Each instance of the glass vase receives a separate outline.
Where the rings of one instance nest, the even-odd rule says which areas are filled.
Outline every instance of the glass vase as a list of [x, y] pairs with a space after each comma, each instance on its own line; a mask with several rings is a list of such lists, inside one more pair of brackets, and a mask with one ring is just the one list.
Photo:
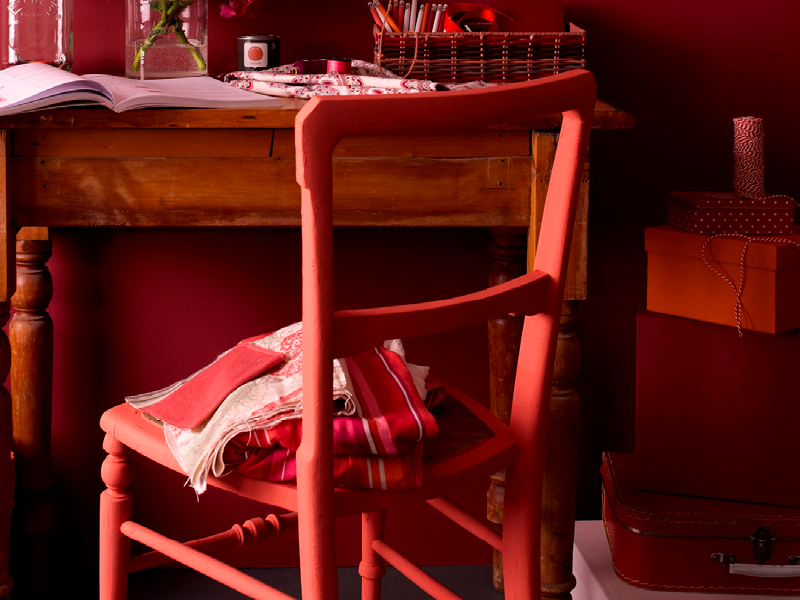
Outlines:
[[45, 63], [61, 68], [70, 69], [72, 64], [72, 0], [2, 0], [3, 9], [0, 13], [0, 69], [20, 64], [35, 62]]
[[143, 79], [173, 78], [206, 75], [208, 51], [207, 32], [207, 0], [127, 0], [125, 61], [127, 77]]

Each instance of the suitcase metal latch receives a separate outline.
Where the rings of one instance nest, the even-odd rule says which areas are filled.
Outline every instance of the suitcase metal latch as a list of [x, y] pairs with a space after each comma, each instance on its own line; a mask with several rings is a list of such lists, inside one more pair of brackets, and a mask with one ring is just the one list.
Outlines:
[[711, 560], [722, 564], [736, 564], [736, 555], [729, 553], [712, 553]]
[[710, 558], [715, 562], [728, 565], [728, 569], [731, 574], [757, 577], [800, 577], [800, 556], [789, 556], [787, 565], [768, 565], [764, 564], [771, 556], [772, 546], [776, 539], [775, 533], [767, 527], [760, 527], [753, 531], [750, 537], [750, 544], [755, 558], [758, 564], [737, 564], [737, 555], [730, 553], [713, 553]]
[[[752, 532], [750, 538], [750, 545], [752, 549], [754, 559], [763, 565], [771, 556], [772, 545], [776, 538], [775, 533], [770, 529], [766, 527], [759, 527]], [[713, 561], [723, 564], [733, 565], [737, 563], [737, 558], [735, 554], [729, 553], [713, 553], [711, 557]]]
[[770, 529], [766, 527], [759, 527], [752, 532], [750, 538], [750, 545], [752, 549], [754, 558], [760, 564], [764, 564], [771, 556], [772, 545], [776, 538], [775, 533]]

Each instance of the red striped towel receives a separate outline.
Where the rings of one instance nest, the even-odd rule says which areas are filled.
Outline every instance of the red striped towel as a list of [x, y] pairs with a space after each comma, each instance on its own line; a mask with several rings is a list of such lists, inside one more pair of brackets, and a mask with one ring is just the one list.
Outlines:
[[[404, 360], [396, 353], [384, 348], [376, 348], [344, 360], [357, 400], [355, 415], [334, 417], [334, 466], [336, 484], [347, 487], [397, 489], [415, 488], [421, 486], [421, 441], [438, 433], [436, 422], [420, 397]], [[240, 433], [226, 445], [223, 455], [226, 471], [232, 470], [251, 477], [273, 481], [290, 481], [296, 477], [295, 455], [302, 437], [302, 420], [286, 420], [268, 428]]]

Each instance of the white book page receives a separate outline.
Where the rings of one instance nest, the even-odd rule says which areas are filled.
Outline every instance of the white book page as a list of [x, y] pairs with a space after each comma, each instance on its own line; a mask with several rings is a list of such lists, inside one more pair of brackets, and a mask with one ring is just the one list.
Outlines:
[[[77, 100], [88, 100], [108, 106], [110, 103], [107, 98], [110, 94], [97, 82], [88, 82], [79, 76], [46, 64], [30, 63], [0, 70], [0, 114], [10, 114], [57, 104], [64, 101]], [[75, 92], [80, 92], [76, 99], [70, 95]]]
[[82, 77], [87, 80], [100, 83], [111, 92], [117, 112], [135, 108], [154, 107], [214, 108], [253, 108], [280, 107], [284, 104], [278, 99], [235, 88], [218, 80], [205, 76], [155, 80], [139, 80], [100, 74], [92, 74]]

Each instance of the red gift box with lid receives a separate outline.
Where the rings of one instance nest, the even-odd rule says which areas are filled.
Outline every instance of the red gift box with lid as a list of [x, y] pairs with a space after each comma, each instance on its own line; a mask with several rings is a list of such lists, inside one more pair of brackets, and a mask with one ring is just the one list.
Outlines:
[[[645, 248], [648, 254], [647, 281], [647, 310], [736, 327], [736, 293], [729, 283], [709, 268], [702, 257], [705, 244], [707, 263], [728, 276], [738, 288], [741, 284], [742, 256], [746, 241], [740, 238], [719, 236], [709, 240], [709, 236], [694, 234], [665, 225], [645, 229]], [[741, 298], [741, 324], [744, 329], [772, 333], [778, 333], [800, 328], [800, 248], [790, 243], [765, 242], [755, 238], [749, 243], [745, 257], [745, 283]], [[781, 237], [800, 244], [800, 230], [795, 229], [795, 234]]]
[[630, 454], [607, 454], [603, 455], [603, 520], [611, 549], [614, 568], [618, 576], [631, 585], [651, 590], [718, 594], [800, 596], [800, 509], [775, 507], [686, 497], [639, 491], [632, 487], [634, 456]]
[[734, 328], [642, 311], [637, 315], [636, 434], [636, 485], [637, 489], [738, 501], [800, 507], [800, 463], [797, 459], [797, 440], [800, 435], [800, 389], [797, 373], [800, 366], [800, 330], [777, 335], [747, 332], [740, 338]]
[[795, 201], [786, 197], [776, 197], [765, 199], [755, 199], [741, 198], [733, 192], [671, 192], [669, 196], [668, 213], [668, 224], [685, 231], [705, 235], [713, 235], [723, 233], [736, 233], [748, 235], [775, 236], [792, 234], [794, 226]]

